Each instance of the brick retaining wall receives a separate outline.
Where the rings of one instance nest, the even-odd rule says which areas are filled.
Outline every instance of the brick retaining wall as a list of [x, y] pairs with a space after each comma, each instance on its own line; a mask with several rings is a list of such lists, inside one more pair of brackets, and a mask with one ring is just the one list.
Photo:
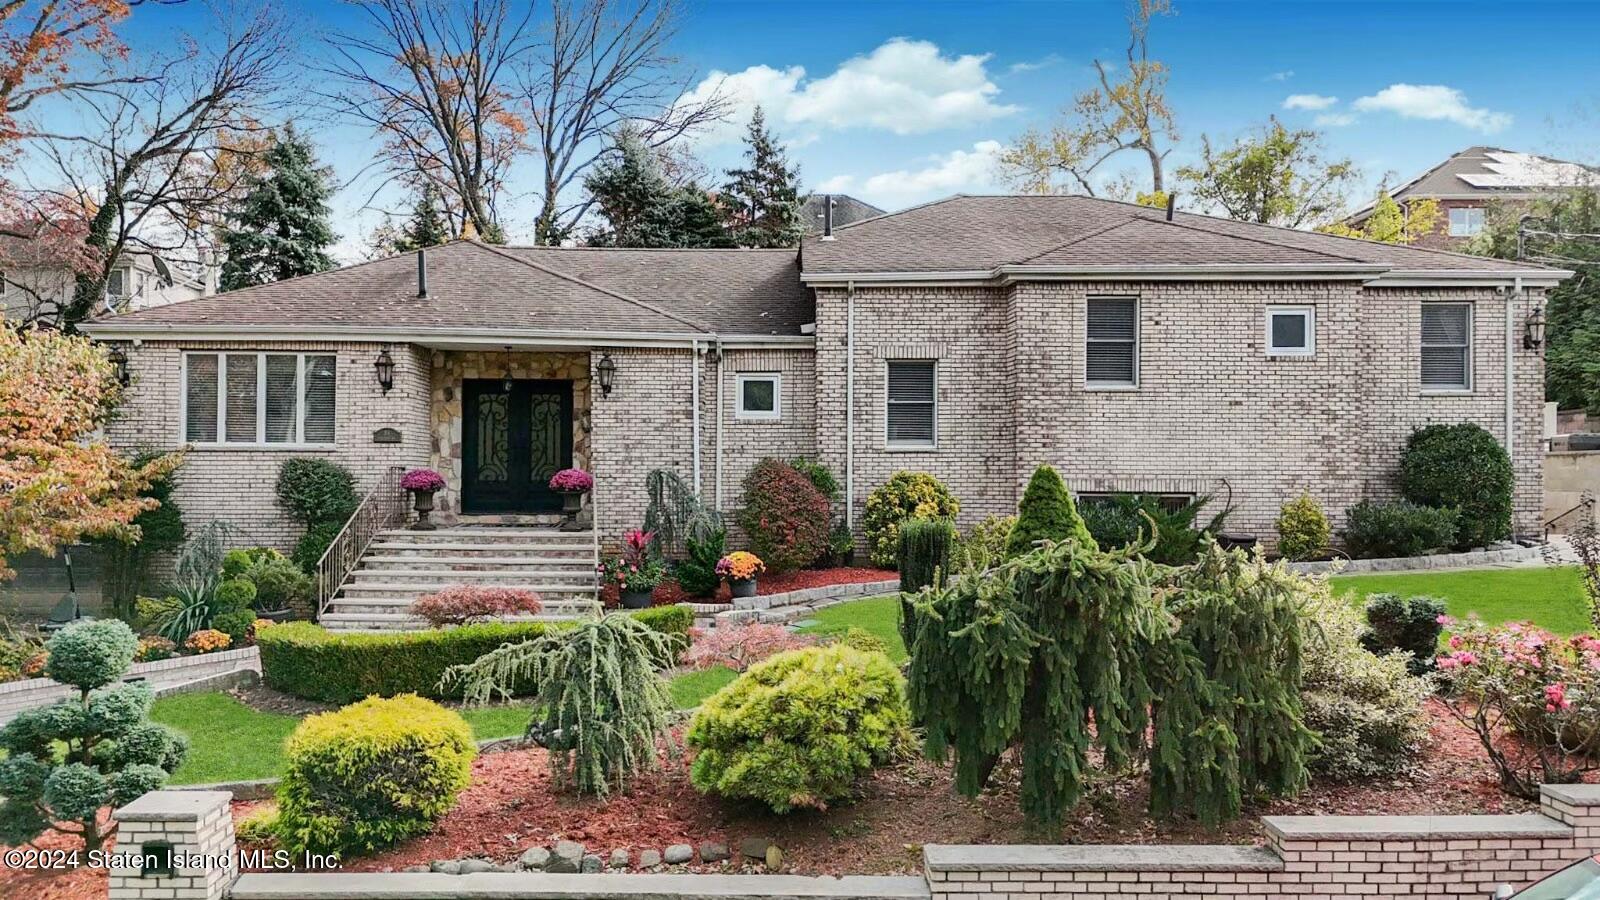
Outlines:
[[[259, 649], [254, 646], [208, 654], [133, 664], [123, 681], [138, 680], [150, 684], [158, 696], [175, 691], [187, 683], [230, 673], [248, 671], [260, 673]], [[34, 678], [0, 684], [0, 724], [4, 724], [21, 711], [43, 706], [78, 695], [76, 689], [47, 678]]]

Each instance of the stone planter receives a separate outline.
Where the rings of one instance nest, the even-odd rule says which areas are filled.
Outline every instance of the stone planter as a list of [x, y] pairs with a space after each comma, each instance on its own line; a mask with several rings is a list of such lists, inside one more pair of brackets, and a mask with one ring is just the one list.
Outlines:
[[753, 578], [738, 580], [730, 580], [729, 584], [732, 597], [737, 598], [747, 598], [757, 596], [757, 578]]
[[558, 530], [566, 532], [583, 530], [578, 520], [579, 514], [582, 510], [584, 491], [566, 491], [561, 493], [563, 505], [562, 510], [564, 518]]
[[623, 607], [629, 609], [642, 609], [649, 608], [653, 601], [653, 590], [641, 591], [635, 591], [621, 590], [620, 595], [620, 602]]
[[418, 515], [417, 521], [411, 526], [412, 530], [435, 530], [437, 526], [431, 521], [430, 516], [434, 508], [434, 491], [413, 491], [414, 509]]

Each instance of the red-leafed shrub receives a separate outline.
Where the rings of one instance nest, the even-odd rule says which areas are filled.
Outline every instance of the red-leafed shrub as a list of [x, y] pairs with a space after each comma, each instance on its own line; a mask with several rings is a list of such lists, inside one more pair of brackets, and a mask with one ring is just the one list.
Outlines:
[[812, 645], [814, 641], [808, 636], [789, 631], [786, 627], [775, 624], [747, 623], [710, 629], [693, 628], [689, 632], [692, 642], [682, 658], [683, 665], [697, 669], [708, 669], [720, 665], [742, 673], [750, 666], [775, 654]]
[[752, 550], [765, 562], [769, 571], [776, 574], [808, 566], [827, 551], [830, 516], [830, 503], [809, 478], [784, 461], [768, 458], [757, 463], [743, 481], [744, 495], [738, 521], [748, 536]]
[[471, 622], [524, 613], [537, 614], [541, 608], [539, 596], [534, 591], [481, 585], [460, 585], [421, 597], [411, 607], [412, 613], [425, 619], [434, 627], [466, 624]]

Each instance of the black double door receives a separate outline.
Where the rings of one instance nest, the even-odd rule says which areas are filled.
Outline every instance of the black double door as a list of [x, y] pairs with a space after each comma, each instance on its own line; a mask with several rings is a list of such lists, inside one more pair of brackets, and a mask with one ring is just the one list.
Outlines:
[[552, 512], [561, 509], [561, 497], [549, 489], [548, 481], [556, 472], [573, 464], [573, 393], [571, 380], [466, 380], [463, 385], [463, 469], [462, 508], [464, 514], [528, 513]]

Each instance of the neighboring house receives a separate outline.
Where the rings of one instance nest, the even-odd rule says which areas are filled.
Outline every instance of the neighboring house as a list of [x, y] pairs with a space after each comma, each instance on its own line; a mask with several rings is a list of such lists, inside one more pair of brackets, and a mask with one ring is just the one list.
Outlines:
[[[95, 314], [140, 310], [210, 295], [216, 293], [220, 268], [214, 262], [201, 266], [186, 266], [147, 252], [125, 251], [109, 273], [105, 301]], [[36, 319], [44, 309], [46, 318], [70, 298], [75, 288], [75, 274], [68, 269], [44, 264], [28, 264], [26, 250], [7, 254], [17, 262], [0, 273], [0, 307], [6, 319]]]
[[[1415, 246], [1460, 250], [1484, 227], [1486, 209], [1492, 200], [1518, 206], [1561, 189], [1584, 185], [1600, 185], [1600, 170], [1589, 166], [1514, 151], [1479, 146], [1465, 149], [1390, 192], [1403, 207], [1422, 199], [1437, 200], [1442, 214], [1437, 231], [1420, 239]], [[1360, 227], [1372, 211], [1371, 203], [1344, 219], [1352, 227]]]
[[[519, 522], [560, 508], [544, 481], [572, 464], [594, 473], [593, 511], [605, 542], [642, 523], [649, 469], [672, 468], [725, 513], [740, 506], [741, 478], [762, 457], [816, 456], [848, 486], [842, 515], [857, 526], [868, 495], [899, 469], [927, 471], [944, 480], [961, 501], [960, 525], [1012, 512], [1034, 467], [1052, 463], [1078, 493], [1138, 491], [1232, 503], [1227, 529], [1272, 542], [1279, 506], [1307, 489], [1341, 527], [1345, 509], [1363, 499], [1391, 497], [1401, 448], [1411, 430], [1429, 423], [1477, 422], [1504, 442], [1515, 463], [1515, 530], [1537, 534], [1541, 513], [1542, 351], [1524, 346], [1525, 321], [1566, 271], [1216, 219], [1076, 196], [959, 196], [806, 238], [800, 250], [659, 250], [508, 247], [466, 241], [305, 277], [99, 320], [85, 330], [126, 350], [133, 381], [129, 403], [107, 432], [119, 448], [191, 447], [174, 495], [190, 517], [228, 519], [246, 542], [288, 546], [298, 532], [274, 502], [273, 482], [284, 459], [310, 454], [346, 465], [369, 488], [389, 466], [438, 468], [450, 485], [437, 499], [441, 521]], [[377, 363], [394, 361], [392, 387], [381, 387]]]
[[831, 203], [832, 211], [832, 225], [836, 228], [884, 215], [885, 211], [860, 200], [844, 194], [824, 194], [812, 193], [802, 198], [801, 219], [807, 235], [823, 233], [826, 224], [825, 213]]

